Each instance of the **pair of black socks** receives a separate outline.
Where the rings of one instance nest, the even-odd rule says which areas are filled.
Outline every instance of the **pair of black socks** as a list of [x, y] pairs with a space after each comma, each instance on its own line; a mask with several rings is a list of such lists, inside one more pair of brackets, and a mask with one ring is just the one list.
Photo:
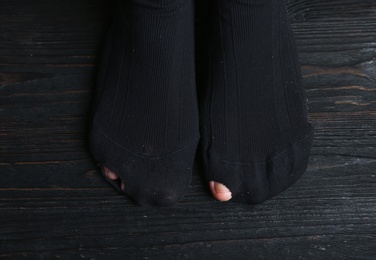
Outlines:
[[97, 100], [95, 104], [91, 136], [91, 150], [96, 160], [116, 173], [125, 184], [125, 193], [140, 205], [172, 205], [184, 196], [190, 183], [193, 163], [198, 143], [201, 135], [202, 156], [207, 180], [221, 182], [232, 191], [232, 200], [253, 203], [260, 203], [285, 189], [297, 180], [306, 168], [312, 140], [312, 129], [308, 122], [296, 50], [284, 2], [279, 0], [216, 0], [212, 20], [208, 81], [204, 103], [198, 105], [195, 82], [194, 0], [120, 0], [115, 18], [107, 37], [99, 72]]

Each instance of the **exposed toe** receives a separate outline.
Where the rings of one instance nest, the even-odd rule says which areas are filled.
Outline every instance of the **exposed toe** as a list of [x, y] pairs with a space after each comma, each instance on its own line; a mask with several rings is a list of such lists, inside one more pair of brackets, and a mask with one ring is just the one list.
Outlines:
[[232, 198], [232, 194], [230, 190], [224, 185], [220, 183], [212, 181], [210, 181], [209, 185], [212, 193], [215, 198], [220, 201], [227, 201], [231, 199]]
[[119, 176], [108, 168], [104, 166], [103, 169], [104, 172], [107, 177], [112, 180], [116, 180], [120, 177]]
[[120, 179], [119, 175], [114, 172], [108, 168], [104, 166], [102, 168], [102, 172], [104, 173], [105, 177], [110, 184], [115, 187], [115, 189], [119, 191], [124, 193], [125, 191], [125, 184], [123, 180], [121, 179]]

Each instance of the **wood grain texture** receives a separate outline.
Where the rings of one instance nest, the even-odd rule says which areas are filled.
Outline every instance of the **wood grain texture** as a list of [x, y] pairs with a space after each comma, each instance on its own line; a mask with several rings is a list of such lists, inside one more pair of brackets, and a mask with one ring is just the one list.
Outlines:
[[[63, 259], [87, 258], [92, 259], [301, 259], [375, 259], [376, 249], [376, 6], [373, 0], [289, 0], [288, 4], [301, 60], [309, 108], [309, 117], [315, 128], [315, 137], [308, 170], [299, 181], [286, 191], [261, 205], [256, 206], [234, 203], [220, 203], [212, 199], [202, 177], [201, 167], [197, 163], [189, 192], [179, 204], [170, 208], [138, 207], [112, 189], [100, 176], [87, 150], [87, 132], [97, 64], [104, 34], [110, 19], [113, 1], [97, 0], [32, 0], [0, 0], [0, 258]], [[198, 24], [205, 21], [205, 2], [200, 2], [203, 8], [199, 10]], [[198, 53], [205, 51], [198, 46]]]

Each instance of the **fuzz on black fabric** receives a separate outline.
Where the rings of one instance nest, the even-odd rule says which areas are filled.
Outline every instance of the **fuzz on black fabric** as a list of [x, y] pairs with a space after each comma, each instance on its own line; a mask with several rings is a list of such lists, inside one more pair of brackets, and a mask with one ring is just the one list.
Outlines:
[[210, 60], [209, 88], [203, 109], [202, 134], [204, 163], [207, 180], [221, 182], [232, 191], [233, 200], [255, 204], [260, 203], [284, 190], [292, 184], [305, 172], [311, 147], [313, 131], [307, 120], [307, 113], [297, 52], [289, 22], [284, 1], [280, 0], [218, 0], [213, 21]]
[[121, 0], [118, 6], [116, 16], [106, 39], [99, 74], [97, 99], [95, 105], [90, 141], [92, 154], [101, 166], [105, 166], [117, 173], [125, 184], [125, 193], [140, 205], [170, 205], [176, 203], [185, 194], [190, 183], [193, 161], [199, 136], [198, 123], [198, 111], [195, 85], [193, 0]]

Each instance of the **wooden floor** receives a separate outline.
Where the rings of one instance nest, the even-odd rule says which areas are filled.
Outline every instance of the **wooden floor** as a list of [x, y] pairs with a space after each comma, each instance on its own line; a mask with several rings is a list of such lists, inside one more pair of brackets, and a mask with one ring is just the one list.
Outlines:
[[[189, 192], [181, 202], [174, 207], [162, 208], [138, 207], [116, 192], [101, 177], [87, 150], [87, 137], [91, 98], [93, 94], [96, 66], [104, 35], [111, 13], [113, 1], [99, 0], [0, 0], [0, 258], [65, 259], [315, 259], [376, 259], [376, 0], [289, 0], [289, 9], [302, 63], [309, 108], [309, 116], [315, 128], [315, 137], [308, 170], [299, 181], [285, 192], [259, 206], [217, 202], [210, 196], [197, 165]], [[206, 19], [198, 16], [198, 23]], [[198, 15], [206, 14], [204, 8]]]

